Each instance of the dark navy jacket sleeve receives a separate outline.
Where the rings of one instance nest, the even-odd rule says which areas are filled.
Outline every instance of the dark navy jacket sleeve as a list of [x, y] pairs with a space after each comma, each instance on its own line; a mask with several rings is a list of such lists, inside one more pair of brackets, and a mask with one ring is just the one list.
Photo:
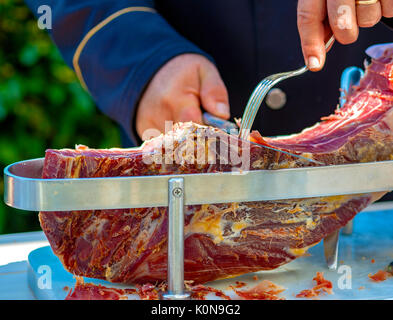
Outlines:
[[140, 97], [149, 81], [162, 65], [175, 56], [185, 53], [198, 53], [210, 57], [193, 44], [177, 33], [154, 9], [154, 1], [144, 0], [119, 0], [115, 1], [79, 0], [25, 0], [34, 14], [38, 15], [37, 10], [40, 5], [49, 5], [52, 11], [52, 30], [48, 31], [58, 47], [66, 63], [74, 69], [81, 83], [90, 93], [100, 109], [107, 115], [120, 124], [135, 144], [139, 139], [133, 126], [135, 111]]

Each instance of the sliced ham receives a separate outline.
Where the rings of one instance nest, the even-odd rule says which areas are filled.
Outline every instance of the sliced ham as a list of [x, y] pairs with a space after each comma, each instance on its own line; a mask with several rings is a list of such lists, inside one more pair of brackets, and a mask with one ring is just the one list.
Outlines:
[[[81, 146], [75, 149], [47, 150], [42, 178], [79, 178], [179, 174], [241, 170], [275, 169], [314, 166], [318, 164], [274, 150], [279, 149], [300, 155], [327, 165], [389, 160], [393, 160], [393, 49], [388, 49], [384, 55], [370, 64], [360, 85], [347, 97], [345, 106], [312, 127], [292, 136], [274, 138], [263, 138], [257, 131], [252, 133], [250, 143], [242, 142], [217, 129], [190, 123], [182, 123], [175, 125], [172, 131], [144, 143], [140, 148], [96, 150]], [[364, 208], [381, 197], [384, 193], [377, 193], [285, 200], [186, 206], [185, 214], [185, 279], [200, 283], [235, 276], [246, 273], [277, 268], [304, 254], [308, 248], [343, 226]], [[166, 279], [167, 257], [167, 209], [163, 207], [150, 208], [61, 212], [41, 212], [39, 216], [42, 227], [54, 252], [60, 259], [66, 269], [76, 275], [104, 279], [112, 282], [131, 283], [159, 282]], [[224, 150], [235, 150], [238, 158], [222, 152]], [[243, 162], [237, 161], [239, 157], [248, 160], [246, 169]], [[205, 143], [197, 143], [202, 136]]]

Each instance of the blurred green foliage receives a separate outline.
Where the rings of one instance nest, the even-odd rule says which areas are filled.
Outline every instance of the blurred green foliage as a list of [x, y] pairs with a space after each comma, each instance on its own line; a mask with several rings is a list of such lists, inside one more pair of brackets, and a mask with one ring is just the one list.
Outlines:
[[[14, 162], [43, 156], [46, 148], [72, 148], [77, 144], [84, 144], [95, 148], [120, 147], [120, 134], [116, 125], [108, 118], [99, 112], [91, 98], [80, 85], [73, 71], [63, 61], [58, 50], [52, 42], [47, 32], [38, 28], [36, 19], [22, 0], [0, 0], [0, 168], [2, 173], [5, 166]], [[0, 233], [7, 233], [40, 230], [36, 212], [27, 212], [10, 208], [0, 201]], [[0, 189], [0, 195], [3, 199], [3, 174], [1, 174]]]

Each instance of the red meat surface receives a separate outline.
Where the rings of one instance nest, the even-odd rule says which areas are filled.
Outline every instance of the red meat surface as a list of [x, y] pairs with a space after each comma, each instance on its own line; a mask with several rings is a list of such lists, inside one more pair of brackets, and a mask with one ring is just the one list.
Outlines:
[[[240, 141], [218, 129], [190, 123], [181, 123], [174, 126], [172, 131], [148, 141], [138, 148], [97, 150], [80, 146], [75, 149], [47, 150], [43, 173], [44, 179], [132, 176], [218, 172], [237, 170], [275, 169], [314, 166], [318, 164], [261, 146], [268, 146], [288, 151], [317, 161], [323, 165], [343, 164], [389, 160], [393, 160], [393, 50], [387, 50], [383, 56], [369, 65], [365, 76], [358, 87], [346, 98], [346, 104], [332, 115], [323, 118], [320, 122], [298, 134], [276, 138], [264, 138], [256, 131], [252, 132], [251, 143]], [[185, 279], [200, 283], [235, 276], [246, 273], [277, 268], [304, 254], [308, 248], [343, 226], [364, 208], [381, 197], [385, 193], [375, 193], [286, 200], [187, 206], [185, 212]], [[77, 275], [104, 279], [112, 282], [131, 283], [159, 282], [166, 279], [167, 261], [167, 207], [61, 212], [41, 212], [39, 216], [41, 225], [53, 250], [67, 270]], [[238, 162], [239, 157], [248, 161]]]
[[278, 295], [286, 289], [268, 280], [263, 280], [250, 289], [246, 290], [239, 290], [234, 287], [231, 289], [238, 295], [240, 299], [249, 300], [286, 300]]
[[379, 270], [374, 274], [369, 274], [368, 276], [372, 281], [376, 282], [380, 282], [384, 281], [393, 276], [392, 273], [389, 272], [385, 270]]
[[[147, 283], [143, 285], [137, 285], [137, 289], [124, 289], [112, 288], [90, 283], [85, 283], [80, 277], [76, 282], [75, 287], [68, 292], [65, 300], [121, 300], [136, 299], [136, 295], [142, 300], [158, 300], [162, 298], [162, 294], [167, 291], [167, 286], [164, 281], [158, 286]], [[263, 280], [252, 288], [248, 290], [239, 290], [234, 287], [230, 288], [236, 293], [235, 299], [254, 300], [285, 300], [278, 295], [286, 289], [267, 280]], [[221, 290], [199, 284], [194, 285], [185, 281], [186, 290], [190, 293], [191, 300], [206, 300], [209, 294], [212, 298], [216, 297], [223, 300], [231, 300], [231, 297], [226, 294]]]
[[325, 279], [322, 272], [317, 272], [315, 277], [313, 279], [316, 283], [316, 285], [311, 289], [307, 289], [303, 290], [298, 294], [295, 296], [298, 298], [312, 298], [317, 297], [324, 293], [331, 294], [333, 294], [333, 289], [332, 291], [333, 286], [331, 281]]

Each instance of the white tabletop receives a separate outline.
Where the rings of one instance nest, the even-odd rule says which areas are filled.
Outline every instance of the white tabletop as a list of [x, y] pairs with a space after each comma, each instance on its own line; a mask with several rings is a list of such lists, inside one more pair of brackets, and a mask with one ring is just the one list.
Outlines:
[[6, 299], [9, 300], [30, 300], [35, 298], [28, 285], [27, 278], [27, 257], [30, 252], [35, 249], [49, 244], [43, 232], [26, 232], [28, 233], [23, 233], [0, 235], [0, 300]]
[[[0, 235], [0, 300], [31, 300], [35, 298], [28, 285], [27, 276], [28, 265], [27, 261], [29, 253], [33, 250], [41, 247], [49, 245], [43, 232], [31, 232], [11, 234]], [[369, 206], [365, 211], [390, 210], [393, 208], [393, 202], [381, 202]]]

